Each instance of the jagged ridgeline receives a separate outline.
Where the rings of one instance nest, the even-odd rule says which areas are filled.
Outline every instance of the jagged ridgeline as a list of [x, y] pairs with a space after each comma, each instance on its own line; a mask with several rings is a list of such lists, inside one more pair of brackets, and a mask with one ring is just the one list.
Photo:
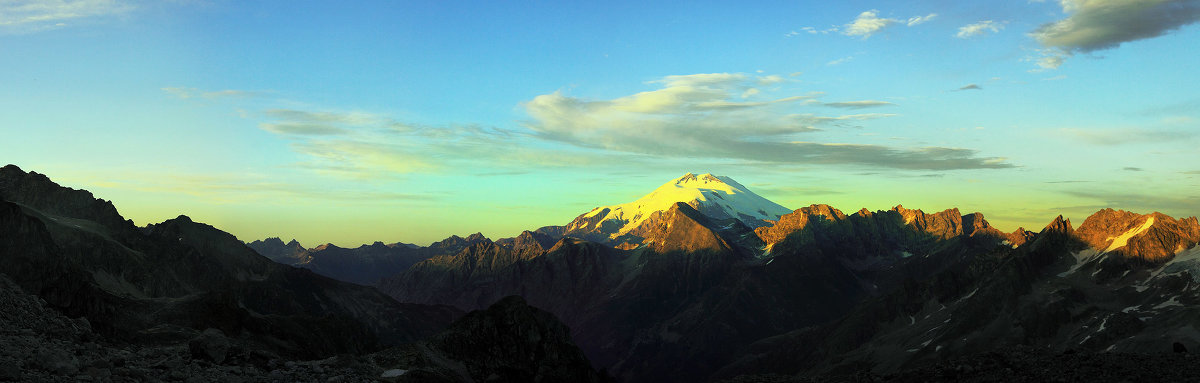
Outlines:
[[218, 328], [228, 333], [245, 334], [248, 340], [281, 353], [309, 357], [346, 352], [363, 352], [383, 345], [403, 343], [432, 335], [462, 313], [444, 306], [400, 304], [373, 289], [330, 279], [305, 270], [286, 267], [259, 255], [231, 235], [183, 216], [141, 228], [122, 218], [110, 202], [96, 199], [89, 192], [61, 187], [41, 174], [24, 172], [12, 165], [0, 169], [0, 232], [4, 232], [0, 269], [25, 290], [36, 294], [70, 317], [86, 317], [100, 333], [127, 340], [191, 337], [191, 329]]
[[[1185, 312], [1159, 317], [1136, 317], [1135, 310], [1183, 308], [1191, 293], [1179, 289], [1178, 271], [1191, 267], [1192, 250], [1199, 238], [1195, 218], [1177, 220], [1158, 214], [1139, 215], [1105, 210], [1088, 219], [1078, 232], [1061, 216], [1036, 233], [1022, 228], [1006, 233], [991, 226], [982, 214], [951, 209], [931, 214], [898, 206], [884, 211], [861, 210], [850, 215], [822, 204], [790, 211], [779, 209], [728, 177], [689, 174], [665, 184], [636, 202], [592, 209], [564, 226], [523, 233], [520, 241], [479, 241], [455, 254], [434, 256], [381, 283], [381, 289], [403, 302], [448, 304], [466, 310], [483, 307], [506, 295], [517, 294], [563, 319], [592, 362], [626, 381], [695, 381], [767, 373], [821, 376], [863, 372], [886, 374], [962, 355], [1031, 344], [1060, 351], [1084, 346], [1091, 351], [1142, 351], [1168, 337], [1200, 348], [1200, 337], [1176, 334], [1180, 318], [1200, 318], [1200, 313]], [[1130, 317], [1143, 324], [1113, 328]], [[1094, 334], [1119, 328], [1123, 337]], [[1115, 289], [1129, 293], [1117, 299], [1109, 292]], [[552, 246], [541, 235], [558, 240]], [[1143, 302], [1133, 309], [1125, 302]]]
[[[373, 288], [344, 282], [278, 263], [259, 254], [231, 235], [183, 216], [141, 228], [122, 218], [110, 202], [94, 198], [90, 192], [61, 187], [45, 176], [10, 165], [0, 169], [0, 293], [9, 302], [0, 311], [0, 326], [5, 347], [0, 347], [0, 380], [36, 381], [69, 379], [80, 373], [91, 379], [226, 381], [230, 379], [324, 381], [331, 379], [468, 382], [489, 380], [495, 374], [502, 381], [605, 381], [570, 340], [568, 330], [550, 314], [529, 306], [519, 297], [501, 301], [486, 311], [467, 313], [449, 306], [399, 303]], [[302, 246], [274, 241], [282, 251], [271, 254], [278, 260], [303, 252]], [[434, 246], [448, 253], [463, 249], [482, 235]]]

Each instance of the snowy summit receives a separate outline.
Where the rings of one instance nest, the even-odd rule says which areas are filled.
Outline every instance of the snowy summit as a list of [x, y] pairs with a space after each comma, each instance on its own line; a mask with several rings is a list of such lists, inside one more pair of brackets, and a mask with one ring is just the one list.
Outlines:
[[690, 173], [668, 182], [646, 195], [635, 201], [619, 205], [598, 207], [576, 219], [566, 230], [570, 231], [593, 225], [614, 237], [624, 234], [636, 228], [655, 212], [667, 210], [677, 202], [684, 202], [711, 218], [720, 219], [736, 218], [751, 227], [759, 227], [767, 224], [764, 220], [778, 220], [780, 216], [792, 211], [752, 192], [747, 188], [729, 177], [706, 174], [697, 175]]

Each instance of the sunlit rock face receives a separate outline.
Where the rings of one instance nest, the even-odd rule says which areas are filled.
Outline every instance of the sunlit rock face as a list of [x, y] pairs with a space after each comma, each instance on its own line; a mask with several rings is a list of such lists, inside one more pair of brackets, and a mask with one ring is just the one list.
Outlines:
[[1178, 219], [1156, 212], [1148, 214], [1139, 214], [1122, 210], [1104, 209], [1088, 217], [1076, 232], [1079, 237], [1092, 248], [1105, 253], [1115, 253], [1128, 258], [1150, 263], [1161, 263], [1200, 242], [1200, 225], [1195, 217]]

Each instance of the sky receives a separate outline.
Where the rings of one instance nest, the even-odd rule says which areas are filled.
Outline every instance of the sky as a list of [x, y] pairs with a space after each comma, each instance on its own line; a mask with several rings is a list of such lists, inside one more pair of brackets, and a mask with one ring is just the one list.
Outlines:
[[753, 191], [791, 209], [824, 202], [844, 211], [888, 209], [898, 204], [931, 212], [958, 207], [963, 213], [979, 211], [1001, 230], [1040, 229], [1061, 213], [1079, 226], [1089, 214], [1106, 207], [1181, 217], [1200, 215], [1200, 25], [1200, 0], [922, 1], [600, 2], [99, 0], [0, 0], [0, 161], [47, 175], [64, 186], [90, 190], [141, 226], [185, 214], [249, 241], [270, 236], [351, 247], [376, 241], [422, 244], [478, 231], [497, 239], [546, 225], [562, 225], [597, 206], [626, 203], [687, 172], [729, 175]]

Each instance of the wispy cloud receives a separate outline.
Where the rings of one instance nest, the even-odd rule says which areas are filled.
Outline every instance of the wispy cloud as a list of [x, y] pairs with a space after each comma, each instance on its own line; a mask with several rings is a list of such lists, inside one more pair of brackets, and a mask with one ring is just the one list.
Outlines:
[[841, 58], [833, 60], [832, 60], [826, 63], [827, 66], [834, 66], [842, 64], [853, 60], [855, 58], [852, 56], [848, 56], [846, 57]]
[[185, 87], [164, 87], [159, 89], [171, 95], [182, 99], [201, 98], [209, 99], [224, 98], [256, 97], [263, 95], [263, 92], [242, 90], [230, 90], [206, 91], [195, 88]]
[[865, 40], [876, 33], [894, 24], [901, 24], [911, 27], [930, 21], [937, 17], [937, 13], [933, 13], [923, 16], [916, 16], [903, 20], [891, 18], [880, 18], [878, 10], [868, 10], [859, 14], [855, 20], [843, 26], [840, 30], [843, 35], [856, 37], [860, 36]]
[[994, 33], [998, 32], [1005, 27], [1003, 23], [990, 20], [985, 20], [975, 23], [966, 25], [959, 28], [956, 37], [961, 38], [968, 38], [979, 35], [989, 31]]
[[1071, 55], [1068, 53], [1051, 49], [1042, 49], [1037, 52], [1041, 56], [1030, 60], [1034, 61], [1039, 68], [1032, 72], [1038, 72], [1057, 69], [1058, 68], [1065, 63], [1066, 58]]
[[884, 18], [880, 18], [876, 9], [863, 12], [853, 21], [845, 26], [843, 33], [848, 36], [861, 36], [865, 39], [888, 26], [898, 22], [896, 19]]
[[464, 171], [475, 172], [511, 168], [578, 166], [614, 160], [612, 154], [603, 160], [599, 154], [577, 149], [558, 149], [537, 144], [539, 140], [525, 132], [475, 125], [427, 126], [405, 123], [384, 115], [360, 111], [268, 109], [258, 115], [267, 120], [259, 124], [260, 129], [276, 134], [288, 140], [293, 151], [305, 157], [297, 166], [337, 177], [361, 179], [386, 178], [397, 174]]
[[836, 26], [832, 26], [828, 28], [824, 29], [819, 29], [812, 27], [805, 26], [800, 29], [809, 34], [824, 34], [835, 33], [840, 31], [840, 27]]
[[1065, 59], [1075, 54], [1114, 48], [1124, 43], [1161, 36], [1183, 26], [1200, 21], [1200, 1], [1190, 0], [1061, 0], [1062, 11], [1069, 15], [1067, 18], [1042, 25], [1030, 34], [1046, 49], [1040, 52], [1043, 57], [1036, 60], [1043, 69], [1053, 69], [1061, 66]]
[[341, 128], [321, 123], [294, 122], [288, 121], [286, 122], [277, 122], [261, 123], [259, 127], [264, 130], [274, 133], [282, 134], [301, 135], [336, 135], [348, 132]]
[[[788, 164], [829, 164], [908, 169], [960, 169], [1013, 167], [1003, 158], [979, 158], [976, 151], [962, 148], [925, 147], [908, 149], [864, 144], [819, 142], [798, 139], [817, 130], [824, 124], [846, 118], [880, 118], [886, 115], [868, 115], [823, 117], [799, 112], [810, 103], [792, 101], [812, 100], [813, 95], [778, 97], [765, 102], [747, 103], [734, 100], [758, 81], [758, 77], [742, 74], [719, 73], [669, 77], [652, 82], [658, 89], [606, 100], [593, 100], [567, 96], [560, 91], [535, 97], [522, 105], [532, 119], [527, 125], [539, 138], [581, 147], [673, 158], [744, 160]], [[880, 101], [843, 102], [844, 107], [866, 107], [891, 105]]]
[[982, 90], [982, 87], [977, 84], [972, 83], [961, 87], [957, 89], [956, 90], [956, 91], [975, 90]]
[[1111, 146], [1131, 144], [1175, 142], [1185, 141], [1198, 136], [1194, 132], [1135, 128], [1101, 129], [1061, 128], [1056, 131], [1056, 135], [1075, 141], [1094, 145]]
[[909, 18], [906, 23], [907, 26], [914, 26], [928, 22], [936, 18], [939, 15], [935, 13], [932, 13], [925, 16], [917, 16]]
[[828, 107], [852, 109], [861, 109], [896, 105], [893, 103], [884, 101], [870, 100], [864, 100], [860, 101], [854, 101], [836, 102], [824, 103], [823, 105]]
[[77, 22], [86, 20], [113, 16], [126, 13], [136, 8], [130, 3], [125, 1], [109, 0], [7, 0], [0, 2], [0, 33], [19, 34], [31, 33], [65, 27]]
[[1125, 167], [1121, 170], [1127, 171], [1140, 172], [1144, 171], [1144, 169], [1139, 167]]

